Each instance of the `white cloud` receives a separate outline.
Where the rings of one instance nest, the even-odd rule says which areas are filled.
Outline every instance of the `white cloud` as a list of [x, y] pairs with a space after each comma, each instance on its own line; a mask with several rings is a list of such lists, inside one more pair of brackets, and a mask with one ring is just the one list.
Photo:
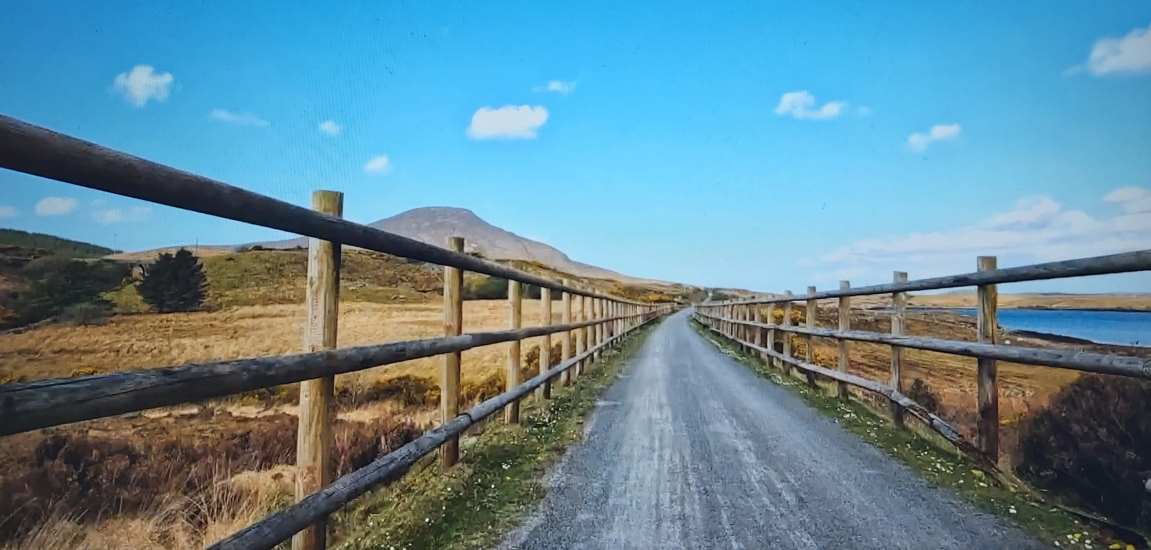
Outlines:
[[1132, 186], [1128, 186], [1115, 189], [1103, 197], [1105, 202], [1117, 204], [1127, 214], [1146, 213], [1151, 212], [1151, 190], [1142, 187]]
[[[1093, 46], [1085, 65], [1086, 70], [1093, 75], [1099, 76], [1122, 73], [1140, 73], [1151, 72], [1151, 24], [1144, 28], [1135, 28], [1123, 37], [1107, 37], [1097, 40]], [[1082, 71], [1084, 66], [1080, 65], [1070, 68], [1069, 73], [1075, 73]]]
[[18, 216], [18, 212], [16, 208], [11, 206], [0, 206], [0, 219], [12, 218]]
[[391, 163], [389, 157], [386, 155], [377, 155], [368, 160], [363, 167], [363, 172], [370, 174], [385, 174], [389, 172], [391, 168]]
[[573, 92], [576, 87], [576, 81], [550, 80], [546, 84], [533, 87], [532, 90], [535, 92], [544, 92], [557, 93], [563, 95], [567, 95]]
[[334, 136], [342, 133], [343, 126], [330, 119], [322, 122], [318, 125], [319, 130], [325, 134]]
[[128, 222], [138, 222], [146, 219], [150, 216], [151, 208], [144, 206], [134, 206], [129, 208], [116, 208], [100, 209], [93, 212], [93, 218], [99, 223], [104, 225]]
[[497, 108], [482, 107], [473, 114], [467, 133], [470, 138], [478, 140], [491, 139], [535, 139], [538, 129], [545, 124], [550, 114], [545, 107], [524, 105], [516, 106], [508, 105]]
[[210, 112], [209, 116], [213, 119], [230, 124], [241, 126], [268, 127], [270, 123], [256, 115], [250, 113], [234, 112], [225, 109], [215, 108]]
[[801, 265], [820, 268], [825, 280], [831, 280], [830, 274], [851, 272], [854, 277], [874, 281], [888, 280], [892, 269], [905, 269], [918, 278], [973, 271], [977, 255], [999, 255], [1017, 264], [1085, 257], [1151, 248], [1151, 217], [1145, 213], [1151, 210], [1151, 188], [1125, 187], [1113, 190], [1102, 197], [1103, 202], [1116, 205], [1118, 211], [1102, 217], [1094, 217], [1081, 210], [1068, 208], [1048, 196], [1026, 197], [1018, 200], [1013, 208], [956, 228], [860, 240], [830, 251], [821, 256], [804, 260]]
[[52, 216], [65, 215], [74, 211], [77, 206], [77, 202], [75, 198], [61, 197], [45, 197], [36, 203], [34, 210], [38, 216]]
[[136, 65], [127, 72], [116, 75], [113, 82], [113, 89], [119, 93], [130, 103], [138, 107], [142, 107], [152, 100], [161, 102], [167, 99], [174, 78], [171, 73], [158, 73], [151, 65]]
[[805, 90], [783, 93], [774, 111], [779, 116], [789, 116], [796, 119], [822, 120], [835, 118], [841, 115], [848, 103], [844, 101], [829, 101], [816, 108], [816, 99], [811, 93]]
[[939, 124], [932, 126], [928, 132], [915, 132], [909, 135], [907, 139], [907, 145], [910, 150], [914, 152], [924, 152], [932, 142], [943, 141], [954, 139], [959, 136], [961, 132], [961, 126], [957, 123], [952, 124]]

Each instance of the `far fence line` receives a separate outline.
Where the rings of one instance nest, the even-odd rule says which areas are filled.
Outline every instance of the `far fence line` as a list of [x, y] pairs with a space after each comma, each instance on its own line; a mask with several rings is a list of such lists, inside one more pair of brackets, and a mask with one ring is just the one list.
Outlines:
[[[675, 304], [642, 302], [608, 295], [564, 281], [556, 281], [462, 253], [465, 240], [453, 236], [446, 249], [342, 219], [343, 194], [319, 190], [312, 195], [313, 210], [175, 169], [0, 115], [0, 167], [72, 184], [311, 237], [309, 241], [304, 352], [292, 355], [209, 362], [94, 376], [0, 385], [0, 436], [69, 423], [229, 395], [290, 383], [301, 382], [296, 473], [296, 503], [232, 535], [213, 548], [270, 548], [292, 537], [294, 550], [312, 550], [326, 547], [326, 516], [377, 485], [402, 473], [424, 455], [441, 448], [441, 467], [449, 468], [459, 460], [458, 438], [468, 427], [503, 409], [506, 423], [519, 423], [519, 400], [536, 390], [538, 399], [550, 399], [552, 381], [559, 376], [561, 385], [568, 386], [607, 349], [638, 328], [677, 309]], [[333, 481], [334, 376], [433, 355], [444, 356], [440, 373], [441, 425], [361, 469]], [[444, 266], [444, 337], [336, 349], [341, 251], [342, 244]], [[509, 330], [464, 334], [462, 284], [464, 270], [508, 279]], [[510, 341], [504, 391], [467, 411], [460, 411], [461, 351]], [[542, 336], [539, 375], [520, 383], [521, 339]], [[523, 284], [541, 287], [542, 327], [522, 327]], [[561, 363], [550, 365], [551, 334], [561, 334]], [[552, 290], [561, 293], [561, 324], [552, 325]]]
[[[997, 469], [999, 454], [999, 426], [997, 360], [1146, 379], [1151, 379], [1151, 360], [1123, 355], [1008, 345], [998, 343], [998, 284], [1151, 270], [1151, 249], [1134, 252], [1000, 269], [994, 256], [978, 257], [976, 272], [966, 274], [909, 281], [905, 272], [894, 272], [893, 283], [852, 288], [849, 281], [841, 281], [839, 290], [817, 292], [815, 287], [808, 287], [806, 295], [798, 296], [788, 292], [783, 296], [697, 304], [694, 316], [713, 331], [757, 353], [774, 366], [785, 365], [789, 375], [795, 367], [805, 372], [808, 384], [815, 386], [817, 374], [836, 381], [836, 396], [847, 400], [849, 384], [885, 397], [890, 403], [890, 419], [901, 427], [905, 413], [911, 414], [957, 447], [990, 468]], [[977, 358], [977, 439], [974, 445], [964, 440], [952, 426], [903, 394], [901, 348], [911, 348]], [[954, 288], [967, 286], [977, 286], [977, 342], [904, 335], [908, 292]], [[848, 341], [880, 343], [891, 345], [890, 375], [887, 384], [848, 373]], [[892, 295], [891, 334], [850, 329], [850, 296]], [[837, 361], [835, 370], [815, 364], [812, 337], [830, 338], [837, 341]], [[838, 299], [837, 330], [816, 327], [817, 300]], [[791, 314], [793, 302], [805, 303], [805, 326], [792, 325]], [[791, 334], [801, 335], [806, 343], [806, 357], [793, 357]], [[777, 304], [784, 306], [782, 324], [774, 323], [774, 310]], [[785, 334], [780, 343], [776, 332]]]

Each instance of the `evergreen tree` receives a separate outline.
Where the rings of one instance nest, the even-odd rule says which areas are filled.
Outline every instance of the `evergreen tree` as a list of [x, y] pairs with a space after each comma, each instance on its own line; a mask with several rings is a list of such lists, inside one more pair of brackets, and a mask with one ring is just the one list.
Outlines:
[[81, 261], [55, 256], [51, 256], [33, 260], [21, 269], [20, 276], [29, 282], [16, 296], [12, 305], [17, 325], [32, 323], [59, 315], [72, 306], [83, 304], [91, 304], [108, 310], [112, 305], [101, 297], [102, 293], [119, 287], [127, 275], [127, 265], [106, 261]]
[[176, 254], [162, 253], [155, 262], [143, 268], [143, 277], [137, 288], [141, 298], [156, 311], [163, 313], [195, 310], [202, 306], [207, 286], [206, 278], [199, 260], [189, 250], [181, 248]]

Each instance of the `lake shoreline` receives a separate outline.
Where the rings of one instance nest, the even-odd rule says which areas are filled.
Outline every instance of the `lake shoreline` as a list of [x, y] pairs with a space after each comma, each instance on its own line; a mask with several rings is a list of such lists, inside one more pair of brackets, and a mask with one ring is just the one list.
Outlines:
[[[999, 325], [1006, 335], [1016, 338], [1023, 338], [1064, 345], [1119, 348], [1132, 352], [1151, 349], [1151, 339], [1141, 338], [1142, 330], [1151, 335], [1151, 330], [1141, 329], [1151, 323], [1151, 312], [1140, 310], [1089, 308], [1033, 307], [1005, 307], [999, 309]], [[909, 313], [951, 315], [974, 320], [978, 315], [975, 307], [908, 306]], [[1049, 322], [1070, 317], [1075, 322], [1069, 325]], [[891, 312], [890, 307], [866, 308], [874, 312]], [[1090, 322], [1075, 319], [1086, 317]], [[1140, 332], [1133, 333], [1131, 326]], [[1048, 322], [1034, 322], [1037, 320], [1047, 320]], [[1099, 330], [1100, 325], [1108, 328]]]

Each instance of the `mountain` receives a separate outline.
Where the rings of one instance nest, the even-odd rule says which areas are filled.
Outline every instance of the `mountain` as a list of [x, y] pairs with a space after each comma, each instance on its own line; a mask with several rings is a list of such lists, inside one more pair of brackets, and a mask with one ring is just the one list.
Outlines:
[[[414, 209], [368, 224], [372, 227], [438, 246], [445, 246], [450, 236], [461, 236], [465, 238], [465, 252], [477, 253], [486, 258], [496, 260], [520, 260], [540, 263], [560, 271], [583, 277], [612, 279], [621, 281], [650, 283], [655, 281], [631, 277], [606, 269], [572, 260], [563, 252], [549, 245], [523, 237], [488, 223], [468, 209], [449, 207], [423, 207]], [[288, 240], [246, 244], [267, 248], [287, 248], [304, 247], [308, 244], [306, 238], [297, 238]]]

